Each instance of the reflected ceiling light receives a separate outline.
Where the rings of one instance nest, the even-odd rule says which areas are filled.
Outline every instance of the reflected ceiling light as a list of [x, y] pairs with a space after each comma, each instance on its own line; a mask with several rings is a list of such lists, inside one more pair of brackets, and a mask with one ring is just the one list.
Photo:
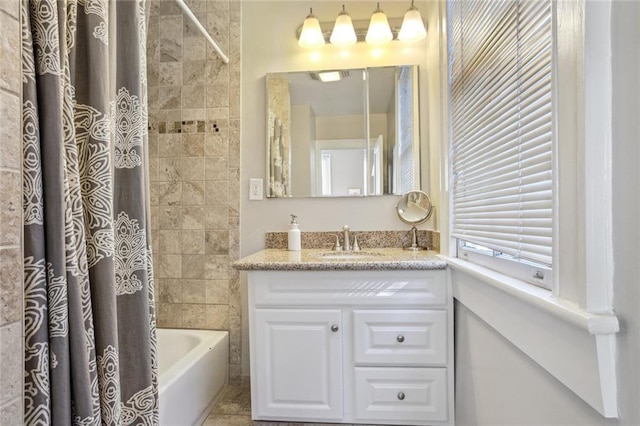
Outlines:
[[372, 14], [365, 39], [367, 43], [377, 45], [388, 43], [393, 39], [393, 36], [386, 16], [380, 8], [378, 3], [376, 8]]
[[338, 46], [349, 46], [356, 43], [357, 39], [351, 18], [347, 12], [344, 5], [335, 22], [330, 38], [331, 43]]
[[312, 71], [308, 73], [309, 77], [313, 80], [318, 80], [322, 82], [331, 82], [338, 81], [344, 78], [349, 77], [350, 73], [348, 70], [335, 70], [333, 71], [324, 71], [320, 72]]
[[326, 72], [322, 72], [318, 73], [320, 81], [325, 82], [333, 82], [341, 80], [341, 76], [340, 72], [336, 71], [330, 71]]
[[325, 44], [324, 37], [318, 20], [313, 14], [310, 8], [310, 13], [306, 18], [303, 24], [302, 30], [299, 37], [298, 44], [302, 47], [308, 48], [312, 48], [319, 47]]
[[408, 42], [413, 42], [421, 40], [425, 38], [427, 34], [420, 12], [414, 5], [414, 0], [412, 0], [410, 9], [405, 13], [401, 28], [397, 38], [401, 41]]

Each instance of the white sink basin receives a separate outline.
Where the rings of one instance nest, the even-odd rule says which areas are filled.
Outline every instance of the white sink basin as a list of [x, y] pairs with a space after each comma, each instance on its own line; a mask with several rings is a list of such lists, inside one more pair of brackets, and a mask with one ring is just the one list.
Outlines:
[[383, 255], [379, 253], [367, 252], [361, 252], [331, 252], [321, 253], [317, 256], [321, 259], [328, 260], [355, 260], [360, 259], [375, 258]]

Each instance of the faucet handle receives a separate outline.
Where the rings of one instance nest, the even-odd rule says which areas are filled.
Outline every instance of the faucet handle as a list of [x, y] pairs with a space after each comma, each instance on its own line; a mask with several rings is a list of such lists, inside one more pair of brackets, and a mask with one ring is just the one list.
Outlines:
[[353, 240], [352, 251], [360, 251], [360, 249], [357, 238], [357, 235], [354, 234]]
[[333, 248], [334, 251], [342, 251], [342, 246], [340, 245], [339, 236], [337, 234], [335, 235], [336, 239], [335, 246]]

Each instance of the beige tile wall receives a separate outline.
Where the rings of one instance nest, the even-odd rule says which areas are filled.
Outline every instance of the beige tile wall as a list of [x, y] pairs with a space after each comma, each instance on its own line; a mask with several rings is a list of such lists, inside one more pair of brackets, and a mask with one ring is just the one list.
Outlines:
[[23, 402], [22, 397], [23, 335], [22, 231], [21, 124], [21, 68], [19, 10], [19, 2], [14, 0], [0, 0], [0, 83], [0, 275], [0, 384], [0, 425], [22, 425]]
[[148, 40], [148, 67], [149, 89], [151, 196], [158, 322], [159, 327], [230, 330], [230, 377], [232, 381], [239, 379], [241, 358], [240, 347], [241, 317], [239, 275], [230, 265], [239, 255], [239, 219], [240, 39], [240, 0], [191, 0], [186, 3], [230, 58], [230, 64], [224, 63], [173, 0], [152, 0]]

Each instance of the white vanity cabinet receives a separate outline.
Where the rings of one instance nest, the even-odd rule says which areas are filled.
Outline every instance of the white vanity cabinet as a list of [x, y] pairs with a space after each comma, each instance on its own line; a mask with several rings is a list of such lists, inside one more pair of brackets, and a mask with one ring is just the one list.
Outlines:
[[452, 297], [444, 270], [329, 270], [325, 271], [248, 271], [252, 408], [254, 420], [411, 425], [453, 425], [453, 318]]

